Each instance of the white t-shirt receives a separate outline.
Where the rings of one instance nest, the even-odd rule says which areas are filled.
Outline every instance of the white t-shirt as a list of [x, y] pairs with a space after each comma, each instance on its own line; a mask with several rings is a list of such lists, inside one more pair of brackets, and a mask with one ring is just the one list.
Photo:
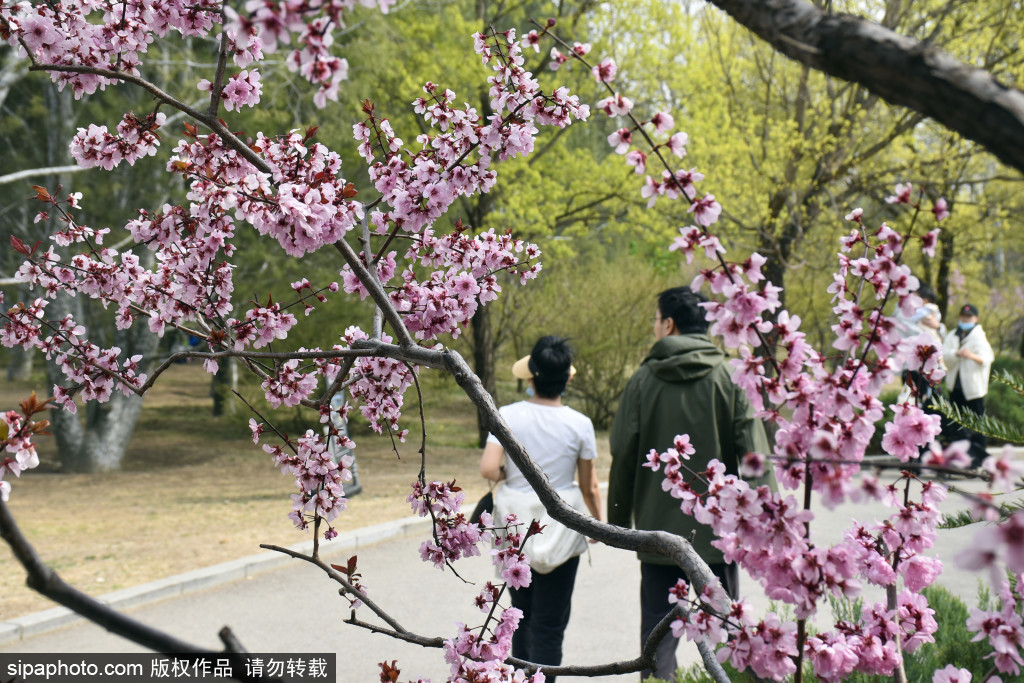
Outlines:
[[[597, 457], [595, 434], [591, 420], [581, 413], [567, 406], [548, 406], [525, 401], [500, 407], [499, 412], [536, 464], [544, 471], [555, 491], [567, 488], [575, 483], [578, 459], [592, 460]], [[533, 491], [516, 465], [509, 458], [506, 463], [506, 486], [519, 491]], [[490, 443], [500, 443], [492, 433], [486, 440]]]

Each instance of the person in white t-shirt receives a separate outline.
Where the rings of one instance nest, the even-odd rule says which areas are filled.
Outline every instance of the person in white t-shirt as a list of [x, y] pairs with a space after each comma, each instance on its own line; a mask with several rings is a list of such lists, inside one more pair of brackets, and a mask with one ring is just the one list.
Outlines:
[[[506, 513], [514, 512], [526, 530], [533, 518], [545, 525], [543, 533], [530, 539], [523, 548], [531, 561], [532, 579], [529, 585], [510, 591], [512, 605], [520, 609], [524, 615], [513, 637], [512, 656], [539, 664], [557, 665], [561, 664], [563, 635], [570, 616], [571, 598], [580, 555], [586, 549], [586, 539], [548, 517], [538, 498], [513, 461], [505, 459], [504, 449], [493, 434], [488, 437], [479, 468], [483, 477], [500, 483], [494, 494], [494, 519], [499, 524]], [[537, 341], [531, 353], [513, 364], [513, 375], [529, 382], [533, 393], [529, 399], [502, 407], [499, 412], [513, 433], [564, 500], [575, 508], [588, 510], [593, 517], [601, 520], [602, 502], [594, 464], [597, 455], [594, 428], [589, 418], [562, 403], [561, 396], [574, 373], [571, 350], [566, 340], [555, 336], [546, 336]]]
[[[974, 305], [967, 303], [960, 308], [958, 326], [945, 337], [943, 354], [947, 369], [945, 380], [951, 402], [963, 409], [972, 411], [982, 418], [985, 414], [985, 403], [994, 353], [979, 322], [979, 311]], [[980, 467], [987, 455], [987, 437], [983, 434], [968, 429], [950, 420], [944, 420], [945, 438], [949, 441], [968, 440], [973, 469]]]

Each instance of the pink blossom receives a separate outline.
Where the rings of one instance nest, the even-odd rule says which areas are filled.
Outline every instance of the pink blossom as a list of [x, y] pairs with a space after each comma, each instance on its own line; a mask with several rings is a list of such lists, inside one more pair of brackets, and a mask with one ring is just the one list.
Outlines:
[[591, 51], [591, 44], [587, 43], [574, 42], [572, 52], [579, 57], [583, 57]]
[[[657, 112], [650, 120], [649, 122], [654, 124], [656, 132], [660, 133], [664, 133], [672, 129], [675, 124], [674, 119], [670, 113], [666, 112]], [[685, 140], [682, 144], [685, 145]]]
[[943, 670], [936, 670], [933, 676], [932, 683], [970, 683], [972, 680], [972, 675], [967, 669], [959, 668], [952, 664], [948, 664]]
[[935, 229], [930, 231], [921, 237], [922, 245], [922, 251], [930, 257], [934, 258], [935, 256], [938, 237], [940, 233], [940, 229]]
[[539, 53], [540, 49], [540, 36], [536, 30], [531, 30], [521, 42], [522, 48], [532, 47], [535, 52]]
[[895, 194], [885, 198], [886, 203], [909, 204], [911, 201], [911, 197], [913, 189], [911, 182], [904, 184], [897, 184], [895, 187]]
[[520, 588], [529, 586], [531, 579], [531, 573], [528, 562], [520, 561], [512, 564], [504, 568], [501, 573], [503, 579], [508, 582], [512, 588]]
[[625, 154], [625, 160], [627, 165], [635, 167], [635, 173], [640, 174], [644, 173], [646, 168], [647, 155], [643, 152], [639, 150], [631, 150]]
[[552, 48], [550, 52], [551, 61], [549, 63], [549, 67], [552, 71], [556, 71], [570, 58], [555, 48]]
[[708, 194], [701, 198], [693, 202], [688, 209], [689, 212], [694, 214], [694, 221], [700, 226], [707, 227], [713, 224], [717, 221], [722, 209], [720, 205], [715, 199], [714, 195]]
[[614, 80], [618, 67], [614, 61], [609, 57], [602, 60], [599, 64], [592, 67], [593, 76], [600, 82], [607, 83]]
[[940, 197], [935, 202], [931, 210], [935, 217], [936, 221], [942, 221], [950, 215], [946, 200]]
[[942, 563], [936, 559], [920, 555], [916, 555], [900, 564], [900, 572], [904, 578], [905, 584], [910, 591], [919, 592], [925, 587], [931, 585], [942, 571]]
[[981, 464], [982, 469], [991, 475], [990, 487], [1007, 492], [1017, 489], [1020, 481], [1024, 474], [1024, 465], [1014, 460], [1014, 449], [1007, 444], [999, 455], [990, 455]]
[[596, 105], [603, 109], [608, 116], [627, 116], [633, 107], [633, 101], [617, 93], [614, 95], [601, 100]]
[[607, 139], [610, 146], [612, 146], [617, 154], [625, 154], [628, 150], [633, 141], [632, 132], [626, 128], [622, 128], [609, 135]]
[[680, 158], [684, 157], [687, 153], [685, 148], [688, 143], [688, 135], [684, 132], [679, 132], [672, 135], [667, 143], [665, 143], [671, 153]]

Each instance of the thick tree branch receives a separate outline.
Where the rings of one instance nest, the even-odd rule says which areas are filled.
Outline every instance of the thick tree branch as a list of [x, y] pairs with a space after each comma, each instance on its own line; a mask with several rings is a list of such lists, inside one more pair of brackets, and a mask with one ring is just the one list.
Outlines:
[[861, 84], [890, 103], [911, 108], [987, 148], [995, 157], [1024, 173], [1024, 92], [1003, 85], [986, 71], [959, 61], [937, 48], [919, 40], [898, 34], [876, 23], [847, 14], [829, 14], [805, 0], [710, 0], [782, 54], [824, 73]]
[[[573, 665], [547, 666], [513, 657], [506, 658], [506, 663], [531, 673], [542, 668], [546, 676], [570, 676], [593, 677], [633, 673], [645, 668], [654, 668], [657, 647], [660, 642], [671, 630], [671, 623], [684, 612], [678, 605], [655, 626], [643, 648], [641, 655], [635, 659], [596, 665]], [[354, 613], [345, 621], [350, 624], [403, 641], [431, 648], [442, 648], [445, 638], [419, 635], [404, 628], [382, 608], [368, 598], [332, 567], [322, 560], [275, 545], [263, 544], [262, 548], [273, 550], [316, 565], [344, 587], [344, 591], [364, 602], [366, 606], [385, 622], [387, 626], [376, 625], [357, 618]], [[706, 642], [698, 643], [699, 648], [704, 647], [713, 658], [713, 654]]]
[[375, 272], [371, 273], [352, 248], [343, 238], [334, 244], [337, 249], [363, 285], [368, 291], [371, 297], [383, 313], [385, 320], [390, 324], [398, 342], [402, 348], [409, 348], [417, 345], [410, 335], [387, 293], [379, 281]]

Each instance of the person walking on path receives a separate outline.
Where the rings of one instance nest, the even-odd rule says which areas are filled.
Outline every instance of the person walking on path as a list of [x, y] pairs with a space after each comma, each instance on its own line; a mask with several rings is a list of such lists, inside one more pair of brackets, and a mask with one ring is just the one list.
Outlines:
[[[539, 499], [514, 462], [509, 460], [503, 464], [504, 450], [492, 433], [488, 438], [479, 469], [485, 478], [500, 483], [494, 492], [494, 520], [498, 525], [510, 511], [526, 526], [535, 518], [543, 525], [543, 532], [527, 541], [523, 549], [530, 559], [532, 576], [530, 584], [510, 591], [512, 605], [524, 613], [512, 641], [512, 656], [538, 664], [559, 665], [562, 659], [562, 642], [568, 622], [579, 557], [587, 547], [586, 538], [550, 518]], [[600, 521], [602, 515], [601, 495], [594, 465], [597, 454], [594, 428], [589, 418], [562, 403], [562, 394], [575, 371], [568, 342], [556, 336], [545, 336], [536, 342], [530, 355], [518, 360], [512, 367], [514, 377], [529, 381], [532, 392], [530, 399], [502, 407], [499, 412], [511, 430], [562, 498], [579, 511], [587, 510]]]
[[[985, 412], [985, 401], [994, 354], [979, 320], [979, 311], [974, 305], [967, 303], [960, 309], [958, 326], [946, 335], [943, 346], [943, 357], [947, 367], [946, 386], [950, 393], [950, 399], [953, 404], [984, 417]], [[952, 441], [969, 439], [972, 468], [978, 468], [987, 455], [987, 440], [985, 435], [968, 429], [951, 421], [946, 421], [946, 438]]]
[[[662, 488], [663, 475], [643, 466], [650, 451], [664, 452], [671, 447], [677, 435], [688, 434], [695, 451], [688, 463], [695, 472], [703, 471], [714, 458], [723, 463], [729, 473], [737, 474], [740, 460], [749, 452], [769, 453], [769, 447], [761, 422], [755, 418], [743, 391], [731, 381], [732, 371], [723, 353], [709, 339], [701, 303], [708, 299], [684, 286], [661, 292], [653, 322], [656, 342], [624, 391], [610, 434], [612, 460], [608, 494], [608, 522], [627, 528], [668, 531], [689, 539], [732, 598], [738, 598], [738, 567], [724, 561], [722, 552], [710, 544], [715, 539], [709, 527], [682, 513], [678, 501]], [[661, 555], [640, 552], [641, 572], [641, 647], [659, 621], [670, 611], [669, 591], [679, 580], [687, 578], [683, 570]], [[674, 680], [678, 639], [669, 635], [658, 645], [656, 670], [642, 670], [641, 679], [655, 676], [667, 680]]]
[[[922, 298], [922, 305], [916, 309], [912, 315], [906, 316], [898, 306], [894, 314], [897, 330], [902, 338], [918, 337], [922, 334], [927, 334], [938, 348], [942, 347], [947, 331], [941, 320], [941, 313], [937, 303], [937, 296], [929, 286], [922, 284], [916, 293]], [[910, 400], [930, 414], [937, 414], [932, 405], [937, 388], [918, 370], [903, 368], [901, 375], [905, 386], [897, 400], [898, 404]]]

